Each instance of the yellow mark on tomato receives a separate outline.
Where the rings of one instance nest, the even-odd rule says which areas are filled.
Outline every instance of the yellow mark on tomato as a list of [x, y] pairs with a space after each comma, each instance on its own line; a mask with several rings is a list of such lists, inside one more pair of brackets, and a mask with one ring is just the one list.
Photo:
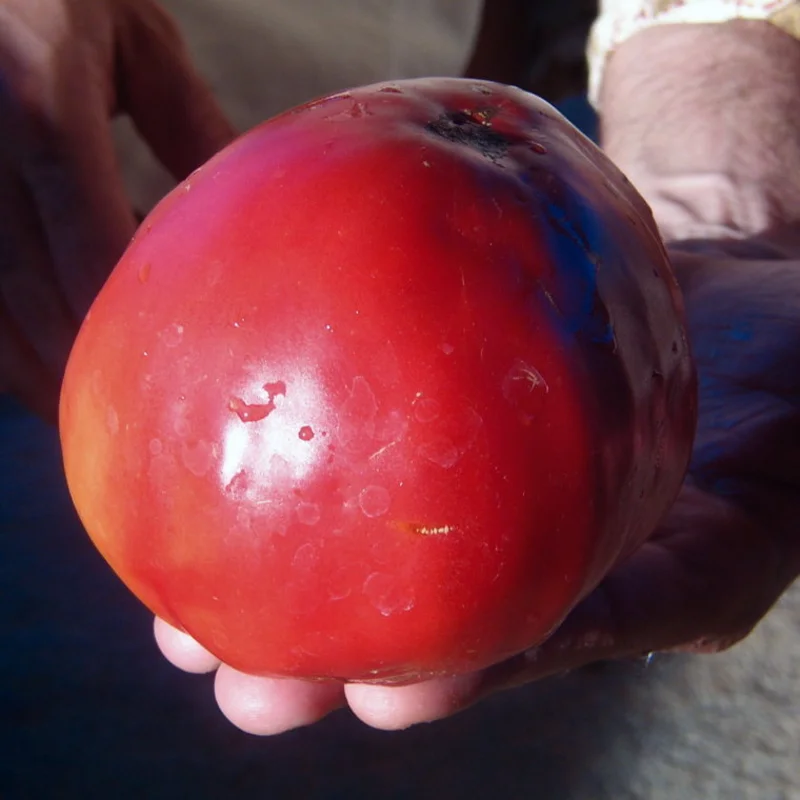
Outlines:
[[423, 536], [441, 536], [453, 533], [457, 530], [456, 526], [447, 524], [435, 526], [426, 525], [418, 523], [403, 521], [395, 521], [393, 524], [401, 530]]

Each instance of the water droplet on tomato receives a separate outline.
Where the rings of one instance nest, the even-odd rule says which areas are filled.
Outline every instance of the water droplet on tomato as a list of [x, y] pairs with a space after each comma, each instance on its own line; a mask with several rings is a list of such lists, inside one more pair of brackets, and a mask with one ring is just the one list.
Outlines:
[[173, 423], [174, 432], [180, 437], [186, 437], [190, 435], [191, 431], [191, 427], [189, 422], [184, 416], [178, 416]]
[[374, 441], [378, 406], [374, 393], [368, 381], [362, 376], [356, 376], [353, 381], [352, 386], [347, 398], [342, 404], [339, 416], [337, 434], [340, 443], [346, 447], [353, 447], [358, 448], [368, 446]]
[[297, 505], [296, 511], [299, 522], [305, 525], [310, 526], [316, 525], [319, 521], [321, 517], [321, 512], [319, 506], [314, 503], [302, 502]]
[[389, 616], [394, 613], [408, 611], [414, 606], [414, 597], [413, 590], [404, 582], [400, 580], [395, 576], [387, 573], [373, 572], [368, 576], [363, 585], [363, 591], [371, 603], [382, 616]]
[[146, 262], [140, 266], [138, 272], [138, 278], [139, 282], [143, 284], [147, 283], [150, 277], [152, 266], [150, 262]]
[[459, 452], [452, 440], [447, 437], [438, 437], [422, 444], [418, 450], [419, 454], [424, 458], [446, 469], [453, 467], [458, 461], [460, 456]]
[[352, 567], [342, 567], [328, 577], [327, 581], [328, 599], [332, 601], [344, 599], [352, 593], [353, 583]]
[[194, 475], [198, 477], [204, 476], [212, 466], [214, 454], [214, 448], [210, 443], [204, 440], [198, 440], [197, 442], [189, 443], [184, 441], [181, 446], [181, 459], [185, 467]]
[[306, 425], [300, 428], [298, 435], [302, 441], [309, 441], [313, 439], [315, 434], [311, 427]]
[[437, 419], [440, 414], [440, 405], [438, 401], [432, 398], [426, 398], [422, 397], [416, 399], [413, 404], [415, 419], [422, 423], [428, 423]]
[[547, 148], [542, 144], [538, 142], [534, 142], [530, 144], [530, 150], [535, 153], [541, 155], [547, 154]]
[[176, 347], [181, 343], [184, 332], [184, 326], [177, 323], [173, 323], [161, 332], [160, 337], [166, 346], [171, 348]]
[[292, 560], [292, 568], [303, 571], [311, 571], [316, 565], [319, 559], [319, 550], [314, 544], [307, 542], [298, 548]]
[[391, 499], [390, 493], [382, 486], [372, 485], [365, 488], [360, 492], [358, 500], [361, 510], [367, 517], [374, 518], [384, 515], [388, 510], [390, 505]]

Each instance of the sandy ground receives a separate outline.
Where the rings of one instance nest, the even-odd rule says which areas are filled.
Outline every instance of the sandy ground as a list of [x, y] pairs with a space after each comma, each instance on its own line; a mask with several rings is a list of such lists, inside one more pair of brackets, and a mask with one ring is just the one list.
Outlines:
[[[658, 657], [650, 664], [604, 665], [499, 696], [451, 720], [395, 734], [372, 732], [341, 711], [314, 727], [270, 740], [249, 737], [228, 726], [214, 706], [209, 678], [185, 676], [161, 661], [151, 640], [150, 618], [103, 564], [75, 520], [63, 483], [55, 433], [0, 398], [0, 626], [4, 644], [0, 660], [0, 796], [3, 800], [177, 798], [437, 798], [541, 798], [545, 800], [709, 799], [800, 800], [800, 587], [789, 594], [748, 640], [731, 651], [714, 657]], [[478, 9], [477, 0], [338, 0], [170, 0], [165, 4], [178, 15], [204, 70], [236, 123], [244, 128], [306, 97], [370, 80], [408, 75], [457, 73], [467, 56]], [[168, 184], [121, 128], [119, 141], [132, 191], [143, 206], [157, 197]]]

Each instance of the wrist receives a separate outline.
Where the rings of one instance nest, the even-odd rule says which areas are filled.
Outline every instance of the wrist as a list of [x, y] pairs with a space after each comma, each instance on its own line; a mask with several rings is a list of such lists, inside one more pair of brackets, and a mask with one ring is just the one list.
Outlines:
[[719, 24], [658, 26], [639, 32], [621, 44], [607, 63], [599, 98], [603, 109], [602, 134], [606, 151], [649, 201], [667, 239], [731, 236], [741, 238], [797, 221], [800, 214], [800, 187], [788, 177], [800, 174], [800, 42], [766, 22], [737, 21]]

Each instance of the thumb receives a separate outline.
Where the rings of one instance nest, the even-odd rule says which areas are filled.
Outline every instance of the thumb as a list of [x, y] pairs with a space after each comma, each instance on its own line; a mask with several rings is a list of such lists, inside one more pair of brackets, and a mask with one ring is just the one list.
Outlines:
[[214, 98], [210, 88], [194, 66], [184, 41], [173, 18], [150, 0], [123, 3], [116, 30], [117, 96], [119, 110], [129, 114], [139, 132], [158, 158], [177, 180], [181, 180], [215, 154], [234, 137], [235, 132]]

